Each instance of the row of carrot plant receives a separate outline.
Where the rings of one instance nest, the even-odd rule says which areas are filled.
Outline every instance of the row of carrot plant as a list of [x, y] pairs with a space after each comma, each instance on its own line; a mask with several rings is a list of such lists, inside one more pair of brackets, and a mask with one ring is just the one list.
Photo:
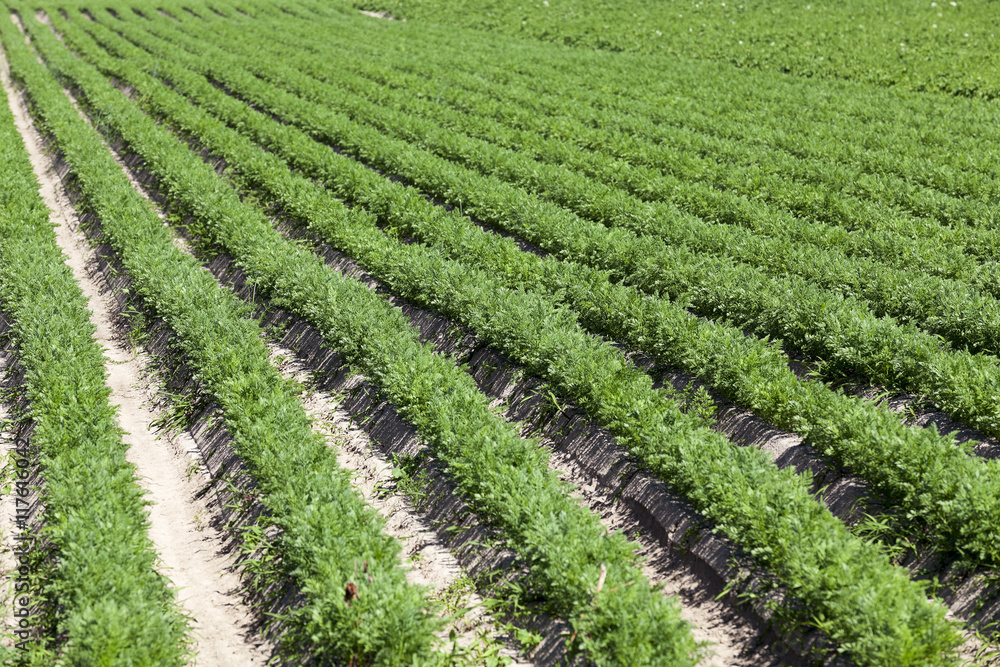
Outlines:
[[[38, 62], [10, 21], [0, 21], [0, 33], [16, 78], [23, 83], [38, 120], [64, 158], [86, 205], [100, 217], [103, 231], [131, 279], [131, 289], [170, 326], [199, 379], [224, 410], [225, 425], [257, 485], [255, 491], [281, 533], [277, 547], [306, 599], [288, 617], [291, 654], [397, 664], [428, 653], [437, 625], [422, 591], [407, 583], [399, 558], [399, 543], [382, 532], [382, 521], [374, 510], [366, 507], [321, 437], [313, 431], [301, 403], [271, 364], [258, 327], [246, 317], [247, 309], [198, 265], [196, 260], [180, 251], [148, 202], [132, 186], [96, 132], [79, 115], [54, 77]], [[127, 590], [129, 606], [106, 594], [130, 582], [121, 568], [127, 561], [106, 559], [98, 572], [74, 567], [70, 582], [55, 589], [61, 605], [72, 607], [77, 596], [81, 604], [89, 599], [74, 589], [104, 598], [91, 609], [81, 608], [77, 626], [97, 633], [96, 642], [82, 643], [71, 632], [65, 655], [68, 664], [178, 664], [183, 654], [175, 621], [154, 619], [146, 609], [165, 597], [163, 591]], [[74, 485], [74, 492], [85, 496], [65, 511], [68, 517], [78, 516], [96, 536], [79, 535], [68, 547], [64, 566], [95, 561], [99, 545], [128, 543], [141, 538], [105, 528], [109, 519], [84, 513], [89, 508], [103, 508], [101, 500], [115, 498], [123, 476], [132, 484], [132, 469], [119, 464], [118, 481], [99, 475]], [[60, 423], [101, 427], [106, 439], [118, 433], [111, 415], [96, 423], [97, 409], [69, 422], [64, 413], [67, 404], [62, 391], [53, 398]], [[97, 471], [113, 460], [100, 442], [74, 458], [72, 471]], [[61, 466], [46, 465], [46, 479], [59, 478]], [[357, 600], [344, 597], [348, 581], [357, 585]], [[80, 346], [68, 341], [56, 349], [74, 355]], [[151, 566], [153, 555], [147, 551], [139, 561]], [[357, 575], [363, 563], [367, 563], [367, 575]], [[90, 335], [85, 326], [79, 335]]]
[[[802, 382], [788, 369], [788, 359], [779, 350], [730, 326], [700, 320], [667, 301], [646, 299], [635, 290], [611, 283], [604, 274], [589, 268], [521, 252], [512, 241], [484, 232], [458, 214], [433, 206], [412, 190], [386, 181], [358, 163], [318, 146], [305, 134], [256, 112], [176, 64], [188, 60], [168, 43], [160, 42], [161, 51], [171, 62], [154, 59], [99, 25], [83, 24], [124, 58], [168, 79], [172, 85], [311, 176], [322, 180], [332, 191], [375, 214], [379, 222], [441, 249], [453, 257], [489, 270], [512, 287], [534, 289], [540, 286], [566, 300], [590, 329], [656, 355], [661, 362], [686, 369], [764, 417], [804, 435], [807, 441], [873, 483], [875, 487], [920, 516], [960, 549], [989, 561], [996, 558], [994, 531], [999, 476], [994, 463], [970, 458], [949, 439], [932, 431], [907, 429], [891, 412], [828, 390], [821, 382]], [[155, 41], [141, 39], [130, 24], [116, 23], [122, 34], [154, 47]], [[900, 467], [885, 467], [886, 459], [910, 462]], [[374, 146], [378, 137], [370, 137], [364, 142]], [[930, 469], [924, 464], [928, 459], [936, 462]]]
[[[417, 341], [417, 332], [397, 309], [361, 283], [334, 272], [317, 256], [276, 232], [263, 212], [249, 205], [186, 145], [155, 124], [94, 68], [73, 57], [43, 26], [32, 32], [49, 65], [77, 86], [85, 99], [155, 176], [175, 206], [193, 216], [191, 229], [222, 247], [257, 286], [278, 304], [317, 326], [326, 340], [387, 393], [402, 415], [416, 426], [473, 506], [497, 524], [530, 568], [530, 580], [543, 592], [552, 610], [572, 623], [577, 632], [577, 646], [599, 664], [657, 664], [661, 661], [689, 664], [697, 651], [687, 624], [680, 620], [677, 604], [651, 588], [635, 566], [634, 546], [620, 534], [607, 534], [596, 517], [570, 499], [555, 473], [547, 468], [545, 452], [518, 436], [515, 427], [495, 415], [471, 378], [450, 360]], [[365, 618], [379, 618], [378, 606], [366, 608]], [[373, 600], [372, 605], [391, 605], [391, 601]]]
[[[36, 603], [35, 617], [17, 617], [17, 643], [40, 665], [60, 654], [67, 665], [99, 664], [113, 653], [134, 664], [180, 665], [187, 658], [187, 621], [176, 605], [174, 592], [155, 569], [143, 492], [137, 484], [109, 398], [104, 359], [84, 296], [62, 254], [27, 153], [4, 95], [0, 95], [0, 302], [0, 307], [12, 323], [10, 331], [24, 375], [26, 418], [32, 420], [31, 445], [36, 449], [44, 483], [41, 489], [43, 533], [20, 545], [39, 552], [27, 555], [39, 587], [11, 589], [14, 597]], [[51, 631], [47, 641], [34, 641], [40, 625]], [[18, 518], [31, 499], [18, 496]], [[7, 21], [9, 29], [0, 31], [6, 43], [14, 26]], [[26, 537], [33, 529], [19, 520]], [[17, 53], [10, 56], [15, 69], [19, 65]], [[19, 609], [30, 610], [29, 604], [21, 603]]]
[[[482, 271], [441, 259], [434, 251], [399, 243], [377, 231], [372, 220], [362, 227], [348, 224], [356, 217], [317, 186], [289, 172], [280, 162], [160, 85], [155, 85], [134, 66], [135, 55], [127, 61], [109, 62], [89, 48], [68, 23], [56, 21], [67, 39], [142, 92], [142, 99], [202, 142], [258, 188], [270, 193], [285, 210], [307, 219], [324, 237], [357, 257], [369, 270], [401, 293], [463, 322], [522, 363], [549, 380], [617, 434], [619, 440], [690, 497], [693, 502], [779, 574], [796, 595], [829, 614], [822, 627], [863, 664], [877, 664], [924, 651], [917, 646], [936, 640], [925, 634], [917, 639], [912, 620], [902, 636], [877, 638], [896, 623], [875, 620], [872, 614], [889, 614], [886, 605], [911, 584], [876, 553], [849, 535], [843, 526], [811, 498], [806, 481], [788, 471], [779, 473], [759, 450], [734, 447], [722, 437], [694, 425], [659, 393], [650, 391], [648, 378], [618, 358], [614, 349], [581, 333], [568, 313], [554, 308], [546, 296], [526, 291], [511, 292]], [[128, 128], [144, 117], [135, 110], [133, 122], [125, 122], [127, 99], [109, 94], [104, 116], [121, 119], [115, 129], [133, 138], [130, 143], [179, 200], [202, 198], [198, 193], [218, 192], [220, 186], [209, 181], [216, 175], [191, 152], [187, 169], [162, 167], [164, 149], [142, 148], [143, 138]], [[224, 218], [190, 208], [193, 215], [206, 218], [204, 231], [224, 243], [211, 229], [222, 220], [248, 219], [253, 209], [240, 210], [235, 194]], [[858, 584], [866, 591], [884, 590], [878, 610], [860, 599]], [[759, 502], [775, 510], [770, 526], [759, 524]], [[915, 606], [907, 603], [895, 613], [918, 614], [929, 608], [923, 600]], [[943, 647], [939, 645], [917, 660], [936, 659]], [[826, 571], [837, 583], [803, 574]], [[196, 187], [191, 175], [199, 170], [207, 174]], [[174, 71], [165, 60], [149, 69]], [[206, 58], [217, 60], [222, 53], [208, 48]], [[823, 554], [814, 548], [816, 539], [823, 539]], [[257, 211], [262, 237], [266, 219]], [[850, 576], [833, 575], [847, 566]], [[735, 487], [743, 500], [732, 498]]]
[[[214, 59], [186, 56], [237, 94], [286, 122], [306, 128], [313, 137], [352, 152], [356, 157], [400, 177], [489, 224], [510, 231], [554, 254], [610, 271], [612, 275], [647, 292], [681, 300], [701, 315], [724, 318], [763, 335], [775, 337], [826, 362], [826, 373], [856, 372], [883, 386], [923, 394], [953, 416], [989, 434], [1000, 432], [996, 358], [946, 348], [938, 337], [887, 318], [876, 318], [858, 300], [821, 289], [796, 276], [768, 277], [755, 269], [717, 257], [708, 257], [649, 236], [638, 237], [628, 230], [604, 227], [495, 178], [457, 165], [412, 145], [364, 128], [324, 105], [297, 96], [281, 88], [285, 78], [294, 79], [296, 72], [264, 57], [251, 63], [218, 50]], [[197, 53], [204, 43], [179, 33], [170, 20], [150, 21], [150, 30], [173, 37]], [[267, 83], [247, 73], [244, 64], [270, 77]]]
[[[413, 100], [410, 91], [392, 92], [375, 83], [368, 83], [341, 70], [330, 72], [329, 58], [302, 56], [300, 47], [276, 48], [270, 39], [266, 51], [306, 72], [324, 71], [332, 83], [323, 83], [310, 76], [282, 76], [283, 86], [299, 95], [338, 110], [385, 133], [422, 146], [436, 154], [483, 173], [491, 174], [573, 211], [584, 218], [659, 236], [669, 243], [683, 245], [698, 253], [726, 256], [755, 267], [766, 275], [798, 274], [818, 286], [862, 299], [876, 316], [891, 316], [902, 322], [911, 322], [960, 346], [978, 352], [1000, 350], [1000, 305], [993, 296], [982, 294], [959, 282], [915, 271], [890, 268], [870, 259], [847, 257], [834, 248], [820, 248], [783, 238], [783, 231], [795, 227], [793, 219], [748, 201], [744, 207], [720, 200], [697, 212], [701, 219], [687, 215], [668, 202], [677, 198], [676, 192], [664, 192], [656, 198], [664, 201], [646, 202], [608, 184], [623, 175], [621, 165], [615, 158], [587, 152], [534, 135], [523, 140], [513, 139], [501, 123], [491, 123], [486, 134], [488, 141], [471, 137], [460, 130], [483, 119], [458, 112], [450, 116], [461, 128], [454, 132], [445, 125], [416, 116], [413, 112], [440, 108], [427, 100]], [[600, 180], [586, 178], [564, 166], [585, 161], [598, 165]], [[717, 224], [718, 216], [748, 214], [753, 232], [743, 228]], [[209, 30], [222, 39], [234, 38], [246, 28], [213, 25]], [[236, 50], [253, 55], [248, 42], [234, 42]], [[532, 158], [545, 154], [544, 164]], [[994, 281], [990, 281], [991, 290], [1000, 292]], [[725, 192], [716, 199], [725, 200]]]
[[[421, 74], [429, 90], [427, 98], [468, 105], [466, 88], [510, 99], [510, 103], [494, 109], [506, 123], [540, 126], [578, 145], [613, 153], [639, 166], [652, 166], [668, 173], [659, 176], [659, 187], [675, 191], [679, 202], [693, 209], [711, 204], [710, 187], [723, 190], [730, 201], [738, 201], [737, 194], [750, 198], [752, 203], [763, 199], [795, 213], [839, 225], [907, 225], [927, 234], [948, 233], [940, 224], [973, 223], [995, 216], [995, 209], [985, 197], [991, 190], [975, 192], [980, 199], [953, 195], [910, 182], [880, 165], [873, 174], [854, 160], [803, 159], [800, 146], [789, 141], [774, 145], [751, 133], [729, 136], [728, 128], [747, 125], [746, 115], [735, 123], [708, 113], [705, 104], [663, 104], [662, 97], [646, 104], [635, 101], [620, 109], [602, 109], [604, 95], [538, 67], [531, 72], [529, 88], [521, 81], [506, 81], [503, 87], [487, 78], [501, 66], [474, 51], [470, 62], [468, 45], [451, 38], [432, 51], [414, 53], [405, 40], [394, 40], [376, 50], [371, 44], [372, 28], [351, 20], [330, 23], [331, 37], [301, 41], [294, 45], [327, 54], [336, 52], [345, 69], [366, 72], [382, 70], [395, 79], [407, 71]], [[267, 25], [285, 25], [291, 30], [276, 31], [275, 39], [288, 43], [300, 29], [288, 19], [268, 18]], [[261, 30], [264, 22], [241, 18], [219, 24], [222, 28], [242, 26], [253, 32]], [[436, 74], [443, 66], [449, 69], [447, 85]], [[472, 113], [483, 116], [482, 105]], [[899, 146], [893, 146], [892, 155], [898, 155]], [[986, 187], [981, 175], [976, 184]]]
[[[570, 83], [574, 78], [580, 95], [592, 99], [597, 108], [630, 108], [632, 101], [703, 100], [703, 109], [693, 109], [697, 120], [703, 110], [713, 109], [719, 121], [739, 132], [752, 129], [750, 140], [761, 130], [768, 136], [783, 137], [792, 151], [802, 150], [828, 156], [853, 155], [862, 160], [868, 156], [896, 167], [919, 168], [920, 178], [947, 192], [950, 178], [968, 169], [990, 177], [988, 151], [975, 137], [995, 140], [997, 130], [991, 127], [989, 105], [953, 98], [892, 93], [874, 87], [751, 73], [713, 64], [684, 60], [682, 65], [645, 55], [582, 53], [577, 49], [540, 48], [533, 44], [493, 38], [480, 32], [454, 31], [443, 26], [384, 24], [368, 21], [371, 34], [391, 32], [396, 40], [415, 40], [418, 34], [445, 43], [466, 42], [466, 65], [456, 58], [454, 65], [468, 71], [496, 74], [504, 81], [543, 91], [547, 81], [524, 80], [523, 75], [555, 70]], [[305, 0], [285, 10], [315, 21], [319, 17], [343, 19], [343, 12], [315, 0]], [[748, 118], [774, 117], [774, 124], [745, 123]], [[266, 9], [266, 5], [245, 0], [240, 6]], [[950, 145], [961, 146], [962, 154], [949, 155]], [[730, 122], [743, 122], [743, 131]], [[478, 70], [481, 61], [487, 63], [487, 69]], [[906, 151], [891, 151], [905, 145]]]

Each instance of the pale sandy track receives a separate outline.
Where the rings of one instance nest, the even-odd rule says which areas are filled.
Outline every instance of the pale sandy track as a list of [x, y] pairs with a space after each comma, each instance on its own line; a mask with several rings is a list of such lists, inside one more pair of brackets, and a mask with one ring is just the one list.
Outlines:
[[198, 459], [192, 454], [196, 449], [183, 434], [174, 439], [158, 439], [150, 425], [159, 416], [149, 405], [158, 388], [143, 376], [148, 359], [116, 336], [113, 314], [91, 269], [96, 261], [79, 226], [79, 221], [60, 183], [41, 138], [32, 123], [22, 98], [14, 92], [4, 61], [2, 81], [41, 185], [42, 197], [52, 213], [57, 240], [80, 287], [88, 300], [99, 343], [104, 350], [112, 404], [119, 408], [119, 424], [124, 428], [129, 461], [136, 466], [138, 482], [149, 494], [150, 535], [159, 556], [159, 568], [178, 590], [179, 604], [192, 617], [195, 663], [205, 667], [233, 665], [264, 665], [271, 651], [248, 633], [254, 618], [238, 594], [242, 584], [224, 553], [224, 536], [210, 525], [208, 507], [196, 498], [202, 476], [190, 474], [198, 469]]
[[[397, 20], [393, 16], [385, 12], [376, 12], [363, 10], [359, 10], [360, 13], [370, 17], [383, 19], [388, 20]], [[401, 21], [405, 22], [406, 18]]]

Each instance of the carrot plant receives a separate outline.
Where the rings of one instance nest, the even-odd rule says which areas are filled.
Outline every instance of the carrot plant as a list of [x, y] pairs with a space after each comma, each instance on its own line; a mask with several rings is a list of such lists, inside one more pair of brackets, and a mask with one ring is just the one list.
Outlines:
[[[577, 145], [557, 142], [538, 134], [514, 136], [500, 123], [485, 124], [481, 117], [458, 112], [446, 115], [459, 129], [414, 115], [424, 109], [439, 115], [440, 105], [427, 99], [412, 99], [412, 87], [396, 93], [380, 83], [366, 81], [340, 70], [329, 84], [309, 76], [328, 65], [329, 59], [310, 59], [297, 48], [276, 48], [272, 39], [251, 44], [233, 40], [235, 50], [255, 56], [258, 44], [267, 43], [272, 62], [295, 63], [295, 71], [278, 71], [257, 67], [256, 71], [285, 88], [379, 130], [479, 172], [492, 175], [594, 221], [659, 237], [673, 245], [682, 245], [699, 254], [723, 256], [754, 267], [767, 276], [798, 275], [824, 289], [856, 297], [876, 316], [889, 316], [945, 338], [957, 347], [995, 355], [1000, 349], [1000, 305], [992, 294], [982, 294], [965, 283], [915, 271], [888, 267], [867, 257], [849, 257], [835, 248], [796, 243], [785, 234], [798, 226], [794, 217], [761, 203], [731, 194], [730, 183], [720, 192], [704, 186], [634, 172], [613, 157], [578, 150]], [[235, 39], [241, 28], [214, 25], [210, 30], [199, 30], [196, 37], [200, 44], [211, 39]], [[473, 123], [486, 130], [482, 139], [463, 133]], [[566, 168], [580, 165], [593, 179]], [[680, 162], [676, 156], [670, 156], [653, 164]], [[1000, 290], [992, 281], [984, 285], [996, 295]], [[826, 198], [824, 202], [832, 210], [839, 208]], [[976, 275], [983, 275], [975, 264]]]
[[[290, 32], [298, 32], [307, 46], [316, 30], [303, 31], [302, 19], [311, 26], [326, 25], [329, 32], [364, 33], [364, 41], [382, 45], [374, 58], [392, 54], [395, 44], [407, 51], [401, 67], [428, 57], [448, 71], [447, 85], [469, 80], [460, 74], [471, 73], [494, 92], [524, 90], [523, 111], [551, 115], [561, 113], [544, 102], [554, 94], [573, 103], [570, 116], [586, 118], [585, 126], [598, 129], [619, 124], [635, 137], [655, 137], [674, 126], [753, 146], [775, 146], [788, 154], [824, 164], [857, 165], [866, 174], [869, 197], [897, 197], [917, 184], [928, 189], [921, 196], [930, 209], [943, 211], [951, 205], [967, 206], [969, 202], [947, 204], [948, 198], [980, 197], [996, 191], [997, 184], [983, 133], [995, 137], [987, 107], [980, 103], [923, 95], [900, 95], [865, 86], [803, 81], [790, 77], [746, 73], [704, 62], [686, 61], [680, 68], [650, 56], [611, 55], [570, 49], [555, 49], [446, 27], [371, 21], [311, 0], [302, 0], [276, 14], [258, 3], [242, 2], [241, 11], [268, 12], [268, 21], [286, 24], [294, 16], [301, 20]], [[892, 191], [879, 187], [879, 179], [891, 173], [903, 181], [892, 181]], [[435, 40], [434, 52], [416, 53], [411, 46]], [[866, 186], [864, 181], [838, 184], [849, 191]]]
[[[788, 358], [765, 342], [744, 335], [738, 329], [694, 318], [678, 305], [642, 297], [636, 290], [613, 284], [603, 272], [520, 252], [513, 243], [482, 232], [458, 215], [427, 203], [417, 192], [386, 181], [358, 163], [321, 148], [303, 132], [274, 121], [227, 96], [196, 75], [161, 61], [147, 60], [147, 69], [165, 76], [188, 95], [299, 168], [320, 179], [340, 195], [369, 210], [383, 224], [432, 244], [470, 263], [489, 266], [512, 287], [534, 290], [539, 284], [566, 301], [592, 329], [655, 355], [665, 363], [683, 367], [780, 425], [803, 434], [807, 441], [874, 484], [876, 488], [927, 522], [953, 546], [971, 556], [987, 562], [997, 561], [1000, 467], [996, 462], [971, 459], [948, 437], [902, 426], [890, 412], [830, 391], [821, 383], [799, 381], [788, 367]], [[352, 140], [369, 147], [379, 145], [383, 137], [359, 130]], [[104, 32], [130, 60], [143, 59], [143, 53]], [[410, 153], [407, 147], [389, 143], [397, 159], [405, 161]], [[120, 24], [124, 34], [145, 44], [154, 44], [137, 36], [127, 24]], [[159, 46], [175, 60], [184, 57], [166, 43]], [[883, 465], [886, 459], [908, 462], [895, 468]]]
[[[996, 379], [1000, 364], [995, 358], [943, 347], [938, 337], [885, 317], [876, 317], [856, 298], [824, 290], [797, 276], [768, 277], [756, 269], [724, 258], [702, 255], [685, 246], [668, 245], [661, 240], [584, 219], [493, 177], [462, 168], [419, 148], [357, 126], [349, 118], [255, 78], [240, 65], [246, 61], [217, 50], [219, 57], [211, 62], [202, 57], [200, 66], [251, 102], [265, 108], [285, 121], [307, 129], [315, 139], [352, 151], [357, 158], [398, 175], [481, 220], [518, 235], [552, 253], [610, 271], [614, 278], [634, 285], [651, 294], [679, 300], [704, 316], [724, 318], [763, 335], [778, 338], [805, 352], [825, 359], [828, 374], [860, 373], [880, 385], [924, 394], [949, 414], [989, 434], [1000, 433], [1000, 410], [993, 397], [1000, 395], [1000, 387]], [[258, 58], [250, 66], [292, 79], [296, 76], [289, 68]], [[205, 43], [178, 35], [175, 27], [157, 23], [150, 29], [174, 36], [200, 53]]]
[[789, 78], [832, 79], [834, 85], [865, 84], [868, 88], [940, 93], [991, 100], [1000, 96], [1000, 72], [988, 53], [1000, 23], [987, 0], [876, 6], [857, 0], [828, 4], [784, 1], [763, 5], [741, 3], [671, 2], [649, 6], [635, 0], [623, 2], [598, 1], [569, 5], [497, 0], [474, 2], [467, 0], [353, 0], [352, 6], [381, 12], [419, 24], [437, 24], [453, 30], [463, 27], [591, 50], [633, 53], [672, 61], [693, 59], [716, 61], [753, 75], [761, 70], [768, 75]]

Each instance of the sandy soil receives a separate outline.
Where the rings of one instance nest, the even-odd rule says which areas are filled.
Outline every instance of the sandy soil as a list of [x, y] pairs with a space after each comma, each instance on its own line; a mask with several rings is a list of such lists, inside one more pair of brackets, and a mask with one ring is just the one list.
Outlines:
[[148, 360], [115, 335], [114, 317], [92, 269], [96, 261], [79, 226], [79, 221], [55, 173], [51, 161], [20, 97], [13, 93], [5, 67], [2, 79], [41, 185], [41, 195], [52, 212], [58, 242], [77, 281], [88, 300], [99, 341], [107, 357], [108, 385], [112, 389], [111, 402], [119, 408], [119, 422], [126, 433], [124, 438], [129, 447], [128, 458], [137, 468], [137, 482], [149, 493], [150, 535], [159, 556], [159, 568], [178, 590], [180, 605], [192, 616], [196, 664], [208, 667], [231, 665], [264, 665], [271, 651], [261, 649], [262, 641], [246, 636], [253, 617], [238, 595], [241, 585], [223, 548], [224, 537], [209, 524], [208, 507], [195, 498], [200, 486], [199, 464], [188, 436], [160, 440], [150, 426], [158, 416], [149, 403], [159, 388], [143, 375]]
[[661, 585], [664, 595], [677, 597], [680, 602], [681, 617], [692, 625], [695, 639], [708, 645], [704, 667], [731, 667], [767, 664], [769, 657], [753, 648], [760, 633], [754, 624], [723, 601], [708, 593], [702, 579], [691, 564], [665, 541], [655, 539], [646, 528], [647, 522], [630, 506], [629, 499], [615, 494], [565, 450], [555, 449], [557, 445], [551, 441], [545, 444], [554, 450], [551, 459], [553, 467], [559, 470], [561, 478], [578, 488], [574, 495], [591, 510], [597, 512], [608, 531], [622, 531], [640, 546], [639, 551], [644, 560], [642, 571], [651, 583]]

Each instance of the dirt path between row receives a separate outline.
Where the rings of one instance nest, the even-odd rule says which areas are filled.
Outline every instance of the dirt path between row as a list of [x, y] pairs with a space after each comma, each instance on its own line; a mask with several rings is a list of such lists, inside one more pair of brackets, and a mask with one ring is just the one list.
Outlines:
[[41, 195], [51, 212], [58, 242], [89, 304], [98, 342], [104, 350], [112, 404], [119, 408], [119, 425], [124, 429], [129, 461], [136, 466], [137, 482], [148, 492], [150, 525], [149, 534], [159, 556], [159, 569], [176, 586], [181, 607], [192, 616], [195, 664], [205, 667], [265, 665], [271, 650], [248, 632], [254, 618], [238, 594], [242, 584], [224, 551], [224, 536], [209, 524], [207, 504], [196, 499], [202, 476], [190, 472], [200, 470], [195, 447], [188, 436], [160, 440], [150, 426], [160, 416], [149, 406], [158, 389], [144, 374], [148, 359], [115, 335], [114, 317], [90, 268], [97, 262], [80, 228], [80, 222], [53, 168], [52, 161], [20, 95], [14, 91], [5, 59], [2, 64], [2, 82], [41, 188]]

